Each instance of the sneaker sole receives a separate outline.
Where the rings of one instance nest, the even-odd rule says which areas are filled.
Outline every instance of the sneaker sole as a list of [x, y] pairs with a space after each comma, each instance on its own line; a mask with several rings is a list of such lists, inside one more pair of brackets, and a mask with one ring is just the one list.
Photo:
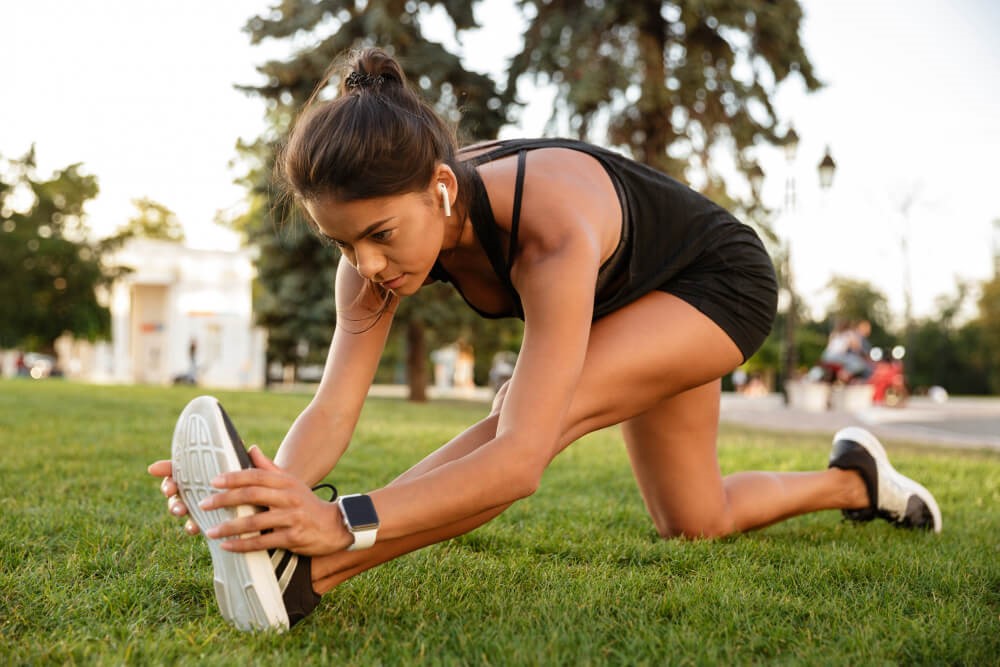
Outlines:
[[[220, 473], [244, 469], [237, 451], [232, 441], [240, 442], [233, 429], [231, 437], [221, 406], [214, 397], [202, 396], [191, 401], [181, 413], [174, 432], [172, 444], [173, 476], [178, 486], [180, 495], [192, 518], [203, 531], [235, 518], [256, 514], [260, 510], [249, 505], [205, 511], [198, 504], [205, 498], [219, 491], [209, 483]], [[215, 593], [220, 611], [224, 618], [241, 630], [286, 630], [290, 625], [270, 558], [266, 551], [235, 553], [222, 550], [220, 540], [207, 538], [213, 564]]]
[[[915, 497], [924, 504], [931, 514], [933, 532], [940, 533], [942, 528], [942, 520], [940, 510], [933, 496], [923, 485], [899, 473], [890, 463], [887, 455], [879, 440], [866, 430], [858, 427], [847, 427], [837, 432], [833, 439], [834, 443], [841, 441], [852, 441], [858, 444], [868, 452], [875, 461], [877, 471], [887, 471], [895, 480], [899, 487], [906, 491], [910, 498], [905, 513], [907, 517], [911, 512], [910, 505]], [[881, 483], [878, 491], [880, 499], [884, 497]], [[882, 475], [878, 475], [879, 480], [882, 481]]]

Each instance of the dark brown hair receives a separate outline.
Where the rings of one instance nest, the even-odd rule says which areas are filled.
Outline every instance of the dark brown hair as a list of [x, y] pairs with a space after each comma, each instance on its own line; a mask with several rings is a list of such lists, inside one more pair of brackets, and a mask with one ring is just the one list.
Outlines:
[[[467, 210], [470, 177], [465, 166], [456, 159], [458, 144], [454, 131], [408, 83], [400, 65], [392, 56], [377, 47], [350, 52], [345, 59], [334, 63], [303, 109], [275, 165], [288, 192], [301, 202], [330, 194], [341, 202], [420, 191], [429, 185], [437, 162], [447, 164], [455, 172], [459, 182], [459, 211]], [[339, 95], [331, 100], [317, 101], [318, 96], [333, 76], [339, 76]]]
[[[383, 49], [368, 48], [351, 52], [333, 63], [305, 105], [275, 163], [276, 181], [284, 186], [286, 193], [300, 203], [328, 195], [343, 202], [422, 191], [429, 186], [437, 163], [445, 163], [452, 169], [458, 182], [458, 197], [452, 208], [461, 220], [470, 205], [472, 180], [471, 168], [457, 159], [458, 142], [455, 132], [409, 84], [399, 63]], [[382, 302], [374, 311], [372, 326], [391, 304], [391, 294], [367, 280], [368, 292]], [[331, 100], [320, 100], [319, 95], [334, 77], [339, 77], [339, 94]], [[366, 301], [362, 292], [358, 302]]]

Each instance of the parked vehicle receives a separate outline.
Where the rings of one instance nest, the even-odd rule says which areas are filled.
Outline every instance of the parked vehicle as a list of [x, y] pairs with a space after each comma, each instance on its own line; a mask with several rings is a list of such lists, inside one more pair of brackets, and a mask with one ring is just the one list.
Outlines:
[[17, 375], [37, 379], [61, 376], [62, 374], [56, 363], [55, 357], [44, 354], [30, 352], [21, 354], [17, 361]]
[[896, 345], [887, 357], [881, 348], [872, 348], [869, 355], [867, 367], [863, 372], [847, 374], [842, 364], [825, 361], [820, 362], [810, 370], [808, 377], [813, 381], [827, 383], [831, 385], [850, 385], [867, 384], [872, 386], [872, 404], [893, 407], [902, 406], [909, 396], [902, 359], [905, 355], [905, 347]]
[[905, 354], [905, 349], [901, 346], [896, 346], [887, 360], [879, 347], [872, 350], [873, 370], [867, 381], [873, 386], [873, 404], [891, 407], [901, 406], [909, 396], [902, 359]]

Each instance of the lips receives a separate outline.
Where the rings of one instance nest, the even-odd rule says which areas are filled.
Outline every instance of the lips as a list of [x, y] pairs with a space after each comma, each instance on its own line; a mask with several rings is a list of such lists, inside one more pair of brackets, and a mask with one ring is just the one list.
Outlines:
[[382, 287], [386, 288], [391, 290], [399, 288], [405, 281], [405, 274], [401, 274], [401, 275], [389, 280], [381, 282]]

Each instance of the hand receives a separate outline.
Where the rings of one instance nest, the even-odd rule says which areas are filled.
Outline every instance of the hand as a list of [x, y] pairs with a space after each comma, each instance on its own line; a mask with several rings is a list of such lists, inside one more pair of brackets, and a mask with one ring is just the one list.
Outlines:
[[272, 532], [225, 541], [221, 544], [222, 548], [235, 552], [245, 552], [277, 548], [283, 548], [305, 556], [320, 556], [346, 549], [353, 541], [341, 519], [339, 509], [335, 504], [322, 501], [298, 478], [282, 470], [263, 454], [258, 447], [252, 446], [249, 453], [255, 468], [221, 474], [210, 483], [221, 491], [204, 499], [200, 505], [205, 510], [242, 505], [253, 505], [267, 507], [269, 511], [231, 520], [206, 531], [206, 537], [219, 539], [266, 531]]
[[[172, 462], [168, 460], [159, 460], [148, 466], [147, 470], [150, 475], [163, 478], [160, 487], [161, 492], [167, 499], [168, 511], [175, 516], [180, 517], [188, 515], [188, 510], [178, 494], [178, 488], [172, 477]], [[192, 519], [188, 518], [184, 527], [186, 532], [191, 535], [196, 535], [201, 531]]]

